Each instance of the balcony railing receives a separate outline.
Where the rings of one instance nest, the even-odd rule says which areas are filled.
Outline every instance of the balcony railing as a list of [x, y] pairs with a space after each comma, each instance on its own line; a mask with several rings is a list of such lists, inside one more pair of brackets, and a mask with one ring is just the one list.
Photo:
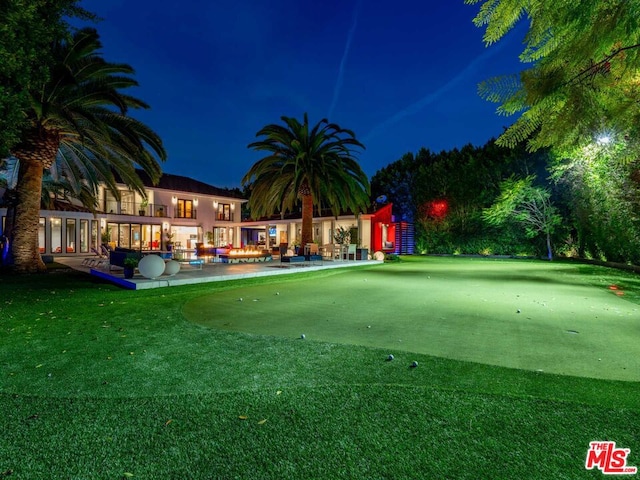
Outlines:
[[190, 211], [184, 212], [179, 212], [178, 208], [174, 207], [174, 218], [192, 219], [196, 219], [197, 217], [197, 209], [193, 209]]
[[150, 216], [159, 217], [168, 217], [168, 206], [161, 204], [149, 204], [145, 205], [141, 203], [131, 202], [125, 202], [107, 201], [105, 208], [106, 213], [122, 215]]
[[156, 217], [168, 217], [168, 208], [166, 205], [158, 204], [149, 204], [148, 209], [149, 213]]
[[227, 215], [225, 215], [221, 213], [217, 213], [216, 216], [216, 221], [234, 221], [234, 213], [231, 213]]

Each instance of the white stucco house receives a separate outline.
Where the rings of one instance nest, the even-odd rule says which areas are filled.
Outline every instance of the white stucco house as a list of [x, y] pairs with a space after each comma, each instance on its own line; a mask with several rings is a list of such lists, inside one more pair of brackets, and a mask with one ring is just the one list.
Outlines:
[[[225, 189], [221, 189], [187, 177], [169, 174], [163, 174], [158, 185], [153, 185], [146, 173], [139, 172], [147, 193], [147, 201], [123, 184], [119, 185], [121, 198], [117, 200], [105, 187], [99, 189], [97, 214], [93, 214], [79, 205], [56, 201], [54, 210], [41, 210], [38, 246], [42, 254], [70, 256], [91, 254], [92, 248], [99, 249], [101, 243], [128, 248], [144, 250], [164, 250], [169, 240], [175, 245], [187, 249], [195, 249], [196, 243], [210, 240], [212, 244], [223, 246], [236, 244], [240, 237], [241, 204], [247, 201]], [[7, 209], [0, 206], [0, 234], [4, 231]]]
[[[300, 215], [275, 216], [268, 219], [242, 220], [242, 205], [247, 201], [228, 189], [223, 189], [183, 176], [164, 173], [157, 185], [153, 185], [148, 176], [139, 170], [147, 193], [147, 201], [123, 184], [119, 185], [120, 197], [118, 201], [105, 187], [99, 190], [97, 214], [93, 214], [78, 204], [56, 201], [53, 210], [41, 210], [38, 244], [41, 254], [52, 256], [88, 256], [102, 244], [139, 250], [165, 251], [169, 240], [177, 250], [195, 251], [199, 243], [209, 247], [242, 247], [253, 245], [266, 249], [275, 249], [281, 244], [295, 245], [300, 237], [301, 222]], [[321, 245], [334, 243], [334, 233], [341, 227], [352, 231], [358, 238], [351, 238], [351, 242], [370, 252], [381, 247], [371, 244], [380, 242], [380, 232], [385, 233], [389, 220], [376, 219], [376, 213], [334, 216], [329, 213], [318, 212], [314, 219], [313, 230], [314, 242]], [[7, 209], [0, 204], [0, 235], [4, 232]]]

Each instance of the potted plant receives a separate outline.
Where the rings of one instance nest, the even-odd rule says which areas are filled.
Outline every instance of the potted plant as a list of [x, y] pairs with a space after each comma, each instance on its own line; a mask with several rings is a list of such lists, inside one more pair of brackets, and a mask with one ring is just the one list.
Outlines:
[[300, 242], [298, 238], [297, 238], [292, 242], [291, 247], [297, 256], [300, 249]]
[[137, 258], [131, 257], [126, 257], [123, 262], [124, 266], [124, 278], [128, 279], [133, 278], [135, 268], [137, 268], [139, 261]]
[[101, 237], [101, 241], [103, 245], [108, 246], [111, 239], [111, 229], [107, 228], [102, 232]]
[[141, 216], [145, 216], [148, 205], [148, 201], [145, 197], [141, 202], [140, 204], [139, 211], [139, 215]]
[[335, 231], [333, 236], [336, 243], [340, 245], [347, 245], [350, 243], [351, 235], [351, 231], [341, 226], [339, 226]]
[[165, 240], [166, 250], [168, 251], [172, 251], [173, 243], [174, 233], [172, 233], [167, 230], [166, 232], [165, 230]]

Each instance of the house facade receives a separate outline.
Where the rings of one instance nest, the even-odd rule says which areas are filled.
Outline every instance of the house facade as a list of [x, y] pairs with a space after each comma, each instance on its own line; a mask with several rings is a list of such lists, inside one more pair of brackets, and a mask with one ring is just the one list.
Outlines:
[[[120, 199], [103, 187], [99, 190], [97, 211], [95, 215], [79, 205], [65, 202], [54, 202], [55, 208], [51, 210], [41, 210], [38, 243], [41, 254], [49, 256], [89, 256], [104, 243], [113, 248], [118, 247], [148, 251], [166, 251], [170, 243], [173, 249], [194, 252], [199, 244], [207, 247], [245, 247], [250, 245], [265, 249], [277, 249], [280, 244], [297, 245], [301, 235], [301, 218], [296, 216], [244, 221], [241, 217], [242, 205], [247, 201], [229, 191], [186, 177], [164, 173], [156, 186], [144, 172], [138, 171], [147, 192], [146, 199], [123, 184], [118, 184]], [[354, 214], [335, 216], [319, 211], [313, 219], [313, 240], [320, 245], [335, 244], [334, 234], [341, 228], [351, 231], [351, 242], [371, 253], [377, 250], [394, 251], [395, 230], [392, 223], [391, 204], [371, 213]], [[0, 206], [0, 236], [4, 233], [7, 209]]]
[[[241, 206], [246, 200], [235, 196], [230, 192], [187, 177], [169, 174], [163, 174], [158, 184], [154, 186], [148, 176], [139, 171], [147, 194], [146, 200], [123, 184], [118, 184], [120, 199], [101, 186], [98, 195], [98, 207], [95, 215], [78, 205], [65, 202], [54, 202], [55, 210], [41, 210], [38, 240], [39, 251], [44, 255], [60, 255], [64, 256], [89, 255], [102, 244], [140, 250], [166, 250], [170, 241], [175, 248], [194, 249], [197, 242], [205, 242], [218, 246], [236, 245], [240, 242]], [[7, 209], [0, 207], [0, 234], [4, 233]]]

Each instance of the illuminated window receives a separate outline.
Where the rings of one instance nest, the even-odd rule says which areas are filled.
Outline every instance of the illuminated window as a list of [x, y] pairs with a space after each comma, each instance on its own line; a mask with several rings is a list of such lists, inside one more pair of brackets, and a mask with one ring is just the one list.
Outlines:
[[87, 253], [89, 250], [89, 220], [80, 220], [80, 253]]
[[66, 221], [66, 253], [76, 253], [76, 220], [67, 218]]
[[176, 218], [196, 218], [195, 213], [194, 205], [193, 204], [193, 200], [178, 199], [176, 207], [177, 208], [176, 213]]
[[45, 253], [46, 241], [46, 235], [45, 233], [46, 229], [45, 224], [45, 218], [41, 217], [39, 218], [38, 235], [38, 244], [40, 253]]
[[50, 220], [51, 242], [51, 253], [62, 253], [62, 223], [61, 218], [55, 218], [51, 217]]
[[225, 204], [219, 203], [217, 209], [216, 219], [220, 221], [230, 221], [232, 220], [231, 215], [231, 208], [230, 204]]

